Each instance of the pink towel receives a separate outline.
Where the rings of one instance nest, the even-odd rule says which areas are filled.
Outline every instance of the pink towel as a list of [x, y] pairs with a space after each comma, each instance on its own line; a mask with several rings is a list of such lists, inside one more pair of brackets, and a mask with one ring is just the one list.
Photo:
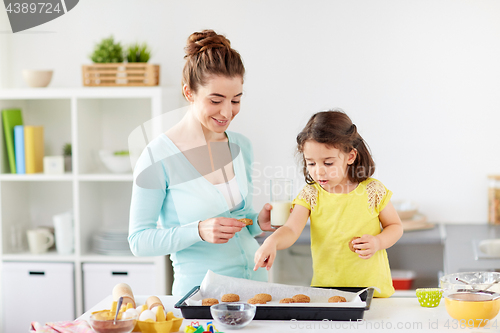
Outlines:
[[92, 333], [94, 332], [86, 320], [76, 320], [74, 321], [70, 321], [50, 322], [46, 323], [43, 327], [39, 322], [31, 322], [31, 332], [44, 333]]

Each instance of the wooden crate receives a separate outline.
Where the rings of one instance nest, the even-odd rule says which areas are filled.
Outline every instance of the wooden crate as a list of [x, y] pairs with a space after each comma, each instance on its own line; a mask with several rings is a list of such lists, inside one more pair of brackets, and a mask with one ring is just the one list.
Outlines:
[[159, 85], [159, 76], [160, 66], [147, 63], [104, 63], [102, 64], [82, 65], [83, 86], [155, 86]]

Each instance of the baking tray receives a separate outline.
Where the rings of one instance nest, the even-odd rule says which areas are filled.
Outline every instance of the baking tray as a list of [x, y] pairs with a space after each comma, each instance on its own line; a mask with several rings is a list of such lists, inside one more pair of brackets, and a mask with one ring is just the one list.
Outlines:
[[[364, 311], [369, 310], [374, 290], [375, 289], [371, 288], [360, 294], [361, 300], [367, 303], [365, 307], [336, 307], [288, 306], [274, 306], [258, 305], [254, 319], [257, 320], [313, 320], [354, 321], [363, 319]], [[186, 304], [186, 300], [196, 294], [199, 290], [201, 286], [196, 286], [175, 304], [175, 308], [179, 308], [182, 314], [185, 319], [212, 319], [210, 311], [210, 306], [194, 306]], [[357, 292], [366, 288], [350, 287], [332, 287], [326, 289], [336, 289], [349, 292]]]

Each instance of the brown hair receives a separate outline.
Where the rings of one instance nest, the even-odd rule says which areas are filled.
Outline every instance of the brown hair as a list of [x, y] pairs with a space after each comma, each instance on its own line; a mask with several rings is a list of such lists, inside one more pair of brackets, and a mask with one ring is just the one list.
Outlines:
[[216, 75], [225, 76], [230, 78], [238, 76], [244, 77], [245, 69], [240, 54], [230, 46], [230, 41], [224, 36], [216, 33], [212, 30], [202, 30], [204, 31], [194, 33], [189, 36], [185, 50], [185, 56], [186, 62], [183, 69], [182, 80], [182, 85], [186, 84], [195, 94], [200, 86], [204, 86], [207, 82], [207, 77], [211, 75]]
[[341, 110], [330, 110], [316, 113], [311, 117], [303, 130], [296, 137], [298, 153], [302, 155], [303, 171], [306, 183], [310, 185], [314, 183], [314, 181], [307, 171], [307, 166], [303, 154], [304, 143], [310, 139], [338, 149], [348, 154], [352, 149], [357, 149], [357, 155], [355, 160], [347, 169], [347, 176], [351, 182], [361, 182], [365, 180], [373, 174], [375, 170], [375, 164], [371, 156], [369, 148], [357, 131], [357, 127], [352, 122], [350, 118]]

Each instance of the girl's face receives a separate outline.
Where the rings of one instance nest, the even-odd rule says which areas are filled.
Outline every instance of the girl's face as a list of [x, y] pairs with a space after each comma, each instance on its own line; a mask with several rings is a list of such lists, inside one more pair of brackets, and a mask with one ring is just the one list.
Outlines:
[[309, 174], [322, 188], [331, 193], [347, 193], [353, 189], [348, 186], [352, 184], [348, 181], [347, 172], [347, 166], [353, 163], [357, 155], [356, 149], [351, 150], [351, 152], [347, 154], [336, 148], [331, 147], [313, 140], [309, 140], [304, 143], [303, 149], [303, 153]]
[[230, 78], [222, 76], [213, 76], [208, 79], [207, 84], [199, 87], [196, 93], [192, 92], [187, 85], [183, 87], [186, 98], [193, 105], [196, 116], [204, 128], [204, 132], [208, 131], [218, 133], [224, 133], [232, 120], [240, 112], [240, 104], [242, 93], [243, 79], [239, 76]]

